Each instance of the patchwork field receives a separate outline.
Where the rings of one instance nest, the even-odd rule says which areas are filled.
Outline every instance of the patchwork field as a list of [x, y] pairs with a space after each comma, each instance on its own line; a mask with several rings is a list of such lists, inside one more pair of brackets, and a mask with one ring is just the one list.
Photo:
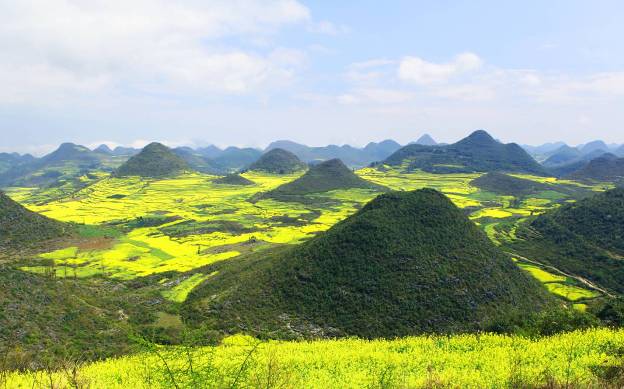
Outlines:
[[[164, 296], [173, 301], [182, 302], [193, 288], [210, 277], [200, 269], [206, 265], [284, 244], [295, 244], [311, 237], [345, 218], [376, 196], [376, 192], [365, 189], [338, 190], [306, 196], [298, 201], [285, 202], [263, 198], [259, 193], [268, 191], [297, 178], [302, 174], [280, 175], [245, 173], [244, 177], [252, 181], [254, 185], [222, 185], [214, 182], [217, 177], [195, 173], [168, 179], [110, 178], [102, 175], [91, 185], [70, 193], [53, 188], [35, 191], [28, 188], [10, 188], [8, 194], [32, 210], [59, 220], [107, 228], [115, 233], [95, 243], [82, 243], [43, 254], [21, 268], [26, 271], [55, 274], [59, 277], [84, 277], [101, 276], [127, 280], [161, 273], [166, 274], [159, 280]], [[548, 184], [561, 190], [548, 190], [521, 196], [495, 193], [483, 190], [471, 184], [480, 174], [432, 174], [419, 171], [405, 173], [399, 168], [382, 169], [365, 168], [355, 172], [362, 178], [395, 190], [412, 190], [428, 187], [440, 190], [482, 227], [494, 243], [500, 244], [506, 240], [515, 239], [514, 230], [517, 223], [589, 192], [604, 189], [574, 182], [520, 174], [516, 177]], [[541, 281], [555, 294], [571, 302], [597, 296], [572, 279], [554, 281], [543, 275], [549, 273], [535, 264], [529, 265], [520, 261], [521, 266]]]

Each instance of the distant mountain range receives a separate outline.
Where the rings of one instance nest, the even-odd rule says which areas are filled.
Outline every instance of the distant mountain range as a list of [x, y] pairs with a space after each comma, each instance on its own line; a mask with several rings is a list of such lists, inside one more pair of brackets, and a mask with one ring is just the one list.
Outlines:
[[317, 162], [336, 158], [340, 159], [347, 165], [353, 167], [362, 167], [386, 157], [402, 146], [393, 140], [385, 140], [378, 143], [372, 142], [368, 144], [363, 148], [357, 148], [352, 146], [346, 145], [341, 146], [333, 145], [322, 147], [312, 147], [289, 141], [282, 140], [271, 143], [266, 149], [269, 150], [280, 148], [291, 152], [305, 162]]
[[[504, 144], [496, 140], [484, 131], [477, 131], [465, 139], [450, 145], [438, 143], [427, 133], [404, 147], [392, 140], [372, 142], [361, 148], [345, 145], [331, 145], [320, 147], [313, 147], [286, 140], [275, 141], [265, 149], [230, 147], [223, 149], [213, 145], [198, 148], [180, 147], [172, 149], [173, 153], [184, 161], [191, 170], [218, 175], [226, 175], [246, 169], [271, 150], [280, 149], [290, 152], [303, 162], [312, 165], [332, 159], [339, 159], [350, 168], [358, 168], [381, 162], [391, 165], [401, 164], [409, 159], [410, 169], [418, 169], [438, 173], [469, 171], [505, 171], [568, 176], [583, 168], [591, 161], [608, 153], [624, 158], [624, 145], [607, 144], [599, 139], [573, 148], [562, 142], [549, 143], [538, 146]], [[0, 153], [0, 187], [17, 186], [48, 186], [62, 181], [73, 180], [92, 171], [113, 172], [130, 158], [142, 151], [136, 148], [119, 146], [113, 149], [103, 144], [93, 149], [71, 143], [64, 143], [56, 150], [41, 158], [13, 153]]]

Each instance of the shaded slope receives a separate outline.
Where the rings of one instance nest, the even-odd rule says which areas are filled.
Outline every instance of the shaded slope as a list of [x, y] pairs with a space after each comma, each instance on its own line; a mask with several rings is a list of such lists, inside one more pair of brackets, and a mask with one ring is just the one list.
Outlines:
[[118, 177], [133, 176], [149, 177], [152, 178], [169, 176], [179, 174], [190, 169], [189, 165], [181, 158], [172, 152], [172, 150], [162, 144], [154, 142], [148, 145], [138, 154], [132, 157], [126, 162], [118, 168], [114, 175]]
[[288, 151], [277, 148], [269, 151], [264, 154], [255, 162], [250, 165], [247, 170], [252, 171], [257, 171], [275, 174], [287, 174], [305, 170], [307, 166], [294, 154]]
[[526, 179], [519, 178], [496, 172], [492, 172], [483, 175], [471, 181], [470, 184], [484, 190], [504, 195], [521, 196], [527, 195], [545, 190], [554, 189], [552, 186]]
[[58, 221], [50, 219], [44, 216], [28, 210], [8, 197], [4, 193], [0, 192], [0, 247], [29, 246], [39, 242], [60, 237], [71, 232], [70, 226]]
[[426, 189], [410, 192], [393, 192], [379, 196], [355, 214], [308, 242], [253, 260], [242, 261], [228, 270], [224, 269], [211, 280], [192, 293], [191, 299], [185, 307], [185, 315], [190, 322], [237, 332], [241, 329], [270, 336], [338, 336], [389, 337], [428, 332], [478, 330], [516, 310], [526, 313], [536, 310], [549, 299], [541, 286], [515, 266], [448, 198], [434, 190]]
[[566, 272], [581, 276], [590, 280], [605, 288], [624, 295], [624, 188], [611, 190], [546, 213], [518, 229], [517, 235], [520, 239], [511, 245], [512, 249], [525, 257], [537, 259], [541, 262], [554, 266]]
[[275, 197], [293, 195], [303, 195], [307, 194], [331, 191], [331, 190], [356, 188], [378, 190], [382, 190], [387, 189], [381, 186], [363, 179], [358, 176], [353, 172], [339, 159], [332, 159], [321, 163], [312, 167], [302, 176], [295, 180], [282, 185], [275, 189], [267, 193], [267, 197]]
[[216, 184], [227, 185], [233, 185], [240, 186], [255, 185], [254, 182], [238, 174], [232, 174], [225, 176], [216, 179], [212, 182]]
[[546, 170], [540, 165], [523, 149], [515, 143], [503, 144], [496, 141], [485, 131], [479, 130], [456, 143], [444, 146], [426, 146], [415, 144], [405, 146], [386, 159], [383, 163], [392, 166], [399, 166], [407, 164], [407, 170], [421, 169], [428, 172], [437, 173], [502, 171], [507, 172], [520, 172], [544, 175]]
[[569, 178], [580, 180], [605, 181], [616, 181], [624, 178], [624, 158], [618, 158], [612, 154], [605, 154], [600, 157], [593, 159], [579, 169], [568, 175]]

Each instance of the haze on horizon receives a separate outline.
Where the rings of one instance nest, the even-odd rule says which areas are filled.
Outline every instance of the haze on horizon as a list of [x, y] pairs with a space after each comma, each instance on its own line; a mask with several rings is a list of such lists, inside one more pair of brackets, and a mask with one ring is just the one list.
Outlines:
[[592, 3], [581, 1], [527, 1], [515, 4], [481, 0], [472, 2], [376, 1], [333, 2], [294, 0], [216, 0], [211, 2], [148, 0], [130, 2], [57, 0], [24, 2], [0, 0], [0, 151], [27, 152], [40, 155], [67, 141], [92, 146], [102, 143], [139, 146], [155, 139], [173, 145], [264, 146], [274, 140], [287, 139], [311, 145], [350, 144], [357, 146], [390, 138], [405, 144], [427, 132], [441, 142], [453, 142], [482, 127], [504, 142], [535, 144], [561, 140], [573, 145], [600, 138], [609, 143], [624, 143], [624, 52], [621, 48], [623, 3], [613, 0]]

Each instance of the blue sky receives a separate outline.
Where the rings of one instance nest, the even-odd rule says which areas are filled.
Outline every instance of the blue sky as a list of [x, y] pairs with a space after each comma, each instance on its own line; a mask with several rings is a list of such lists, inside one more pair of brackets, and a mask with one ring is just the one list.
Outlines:
[[447, 143], [461, 138], [474, 129], [484, 128], [503, 141], [536, 144], [560, 139], [576, 145], [596, 138], [624, 144], [624, 52], [622, 48], [624, 3], [617, 1], [534, 1], [512, 2], [488, 1], [320, 1], [272, 0], [191, 1], [139, 0], [132, 2], [55, 0], [24, 2], [0, 1], [0, 150], [43, 153], [65, 140], [92, 146], [103, 142], [139, 146], [154, 139], [173, 145], [240, 145], [263, 146], [275, 139], [289, 139], [313, 145], [352, 143], [358, 145], [389, 138], [406, 143], [426, 132]]

